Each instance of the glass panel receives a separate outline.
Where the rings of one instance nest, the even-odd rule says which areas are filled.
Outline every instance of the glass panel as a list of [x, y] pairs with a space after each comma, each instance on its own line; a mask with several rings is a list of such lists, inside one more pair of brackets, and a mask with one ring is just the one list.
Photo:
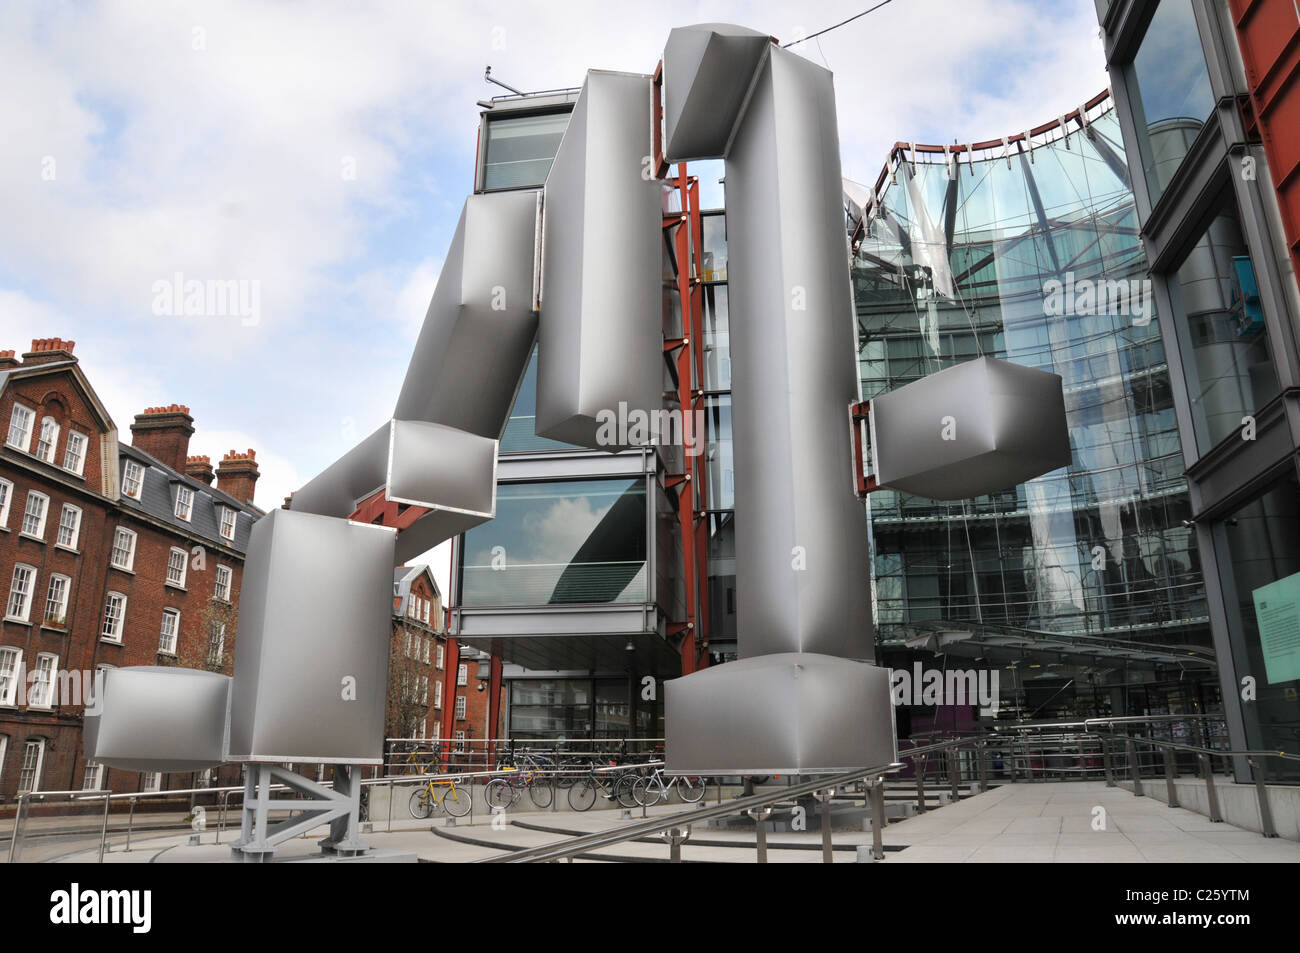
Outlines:
[[464, 534], [463, 606], [536, 606], [584, 603], [633, 603], [646, 601], [646, 491], [644, 479], [500, 484], [495, 519]]
[[571, 445], [536, 435], [536, 404], [538, 351], [534, 348], [499, 446], [499, 453], [531, 452], [553, 450], [580, 449]]
[[[1256, 686], [1256, 700], [1243, 706], [1248, 748], [1300, 753], [1300, 514], [1300, 483], [1293, 472], [1256, 500], [1239, 509], [1224, 521], [1216, 536], [1226, 545], [1226, 559], [1220, 559], [1224, 574], [1232, 578], [1225, 581], [1225, 595], [1235, 591], [1235, 603], [1229, 603], [1229, 633], [1238, 676], [1252, 676]], [[1270, 780], [1300, 780], [1300, 764], [1265, 758]]]
[[568, 122], [570, 114], [566, 112], [511, 118], [488, 119], [486, 151], [484, 162], [484, 190], [543, 186]]
[[701, 280], [705, 282], [726, 282], [727, 275], [726, 219], [724, 215], [701, 215], [702, 239], [703, 246], [700, 254], [699, 273]]
[[706, 285], [703, 290], [704, 372], [705, 376], [704, 389], [711, 391], [729, 390], [731, 386], [731, 367], [729, 343], [728, 290], [726, 284]]
[[510, 681], [510, 704], [509, 721], [511, 737], [590, 737], [592, 732], [592, 682], [588, 679], [529, 679]]
[[731, 398], [730, 394], [707, 398], [705, 410], [707, 435], [705, 453], [707, 464], [706, 486], [709, 510], [734, 509], [734, 466], [732, 449]]
[[1264, 316], [1258, 296], [1253, 267], [1240, 231], [1236, 210], [1234, 206], [1215, 219], [1175, 274], [1180, 319], [1178, 327], [1199, 451], [1203, 452], [1242, 428], [1244, 416], [1253, 413], [1278, 394], [1280, 387], [1272, 359]]
[[1143, 168], [1154, 206], [1213, 109], [1214, 104], [1203, 49], [1201, 45], [1191, 4], [1185, 0], [1164, 0], [1158, 6], [1129, 70], [1135, 121], [1138, 131]]

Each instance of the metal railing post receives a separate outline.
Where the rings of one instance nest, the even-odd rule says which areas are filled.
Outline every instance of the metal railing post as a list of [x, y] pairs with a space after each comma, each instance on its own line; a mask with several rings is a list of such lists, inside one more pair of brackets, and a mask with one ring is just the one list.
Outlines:
[[977, 759], [978, 771], [978, 775], [982, 791], [988, 789], [988, 780], [987, 767], [984, 755], [985, 751], [985, 747], [984, 742], [980, 741], [975, 747], [975, 754]]
[[7, 863], [13, 863], [17, 844], [20, 832], [20, 826], [22, 818], [22, 812], [24, 804], [27, 798], [27, 794], [19, 794], [18, 796], [14, 821], [14, 825], [11, 832], [11, 839]]
[[1115, 787], [1116, 784], [1112, 767], [1109, 739], [1103, 736], [1099, 738], [1102, 750], [1102, 758], [1106, 787]]
[[821, 805], [821, 831], [823, 863], [833, 863], [833, 851], [831, 817], [831, 805], [835, 790], [831, 788], [818, 795]]
[[391, 832], [392, 826], [393, 803], [395, 796], [395, 792], [394, 787], [395, 783], [395, 779], [389, 779], [389, 786], [387, 832]]
[[1203, 753], [1198, 756], [1206, 783], [1209, 814], [1209, 819], [1213, 822], [1222, 822], [1222, 817], [1219, 810], [1216, 790], [1213, 778], [1213, 771], [1209, 755]]
[[1009, 770], [1010, 783], [1018, 783], [1018, 774], [1016, 764], [1016, 752], [1014, 739], [1010, 739], [1008, 747], [1009, 749], [1009, 756], [1005, 762]]
[[1175, 808], [1180, 806], [1175, 783], [1177, 772], [1173, 751], [1170, 747], [1163, 749], [1167, 791], [1168, 806]]
[[960, 798], [959, 788], [961, 781], [961, 777], [960, 756], [955, 748], [948, 749], [948, 771], [950, 788], [952, 799], [954, 803], [958, 802]]
[[127, 834], [125, 848], [128, 853], [131, 849], [131, 838], [133, 825], [133, 821], [137, 798], [133, 797], [129, 799], [130, 809], [129, 813]]
[[1274, 838], [1278, 836], [1274, 825], [1269, 801], [1263, 764], [1249, 757], [1247, 761], [1254, 775], [1261, 820], [1261, 834], [1267, 838]]
[[913, 759], [913, 764], [915, 776], [917, 793], [917, 815], [926, 813], [926, 807], [924, 783], [924, 779], [925, 763], [927, 759], [922, 758], [920, 765]]
[[772, 812], [772, 807], [750, 808], [746, 813], [755, 820], [756, 830], [757, 863], [767, 864], [767, 854], [766, 821]]
[[1134, 789], [1134, 794], [1139, 797], [1143, 796], [1140, 763], [1138, 760], [1136, 746], [1134, 739], [1130, 738], [1127, 741], [1127, 750], [1130, 768], [1130, 773], [1132, 777]]
[[883, 777], [876, 779], [871, 786], [872, 854], [876, 861], [882, 860], [884, 856], [883, 843], [883, 830], [887, 822], [885, 811], [884, 792], [884, 780]]
[[108, 826], [110, 802], [110, 797], [109, 793], [105, 793], [104, 798], [104, 810], [101, 831], [101, 837], [98, 854], [98, 863], [103, 863], [104, 856], [106, 848], [107, 830]]

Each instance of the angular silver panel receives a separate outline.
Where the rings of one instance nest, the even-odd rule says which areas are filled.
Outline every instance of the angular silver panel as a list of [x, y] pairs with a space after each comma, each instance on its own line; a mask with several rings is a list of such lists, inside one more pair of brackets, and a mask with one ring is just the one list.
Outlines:
[[772, 42], [768, 34], [729, 24], [708, 23], [676, 28], [671, 31], [664, 52], [664, 157], [669, 162], [724, 156], [733, 130], [762, 57]]
[[104, 670], [97, 675], [96, 697], [86, 711], [83, 744], [86, 759], [128, 771], [190, 772], [218, 765], [227, 759], [227, 740], [231, 679], [221, 674], [177, 667], [127, 667]]
[[390, 423], [386, 423], [379, 428], [302, 487], [294, 491], [290, 506], [295, 511], [345, 518], [355, 511], [358, 502], [385, 486], [391, 431]]
[[940, 500], [962, 499], [1008, 488], [1070, 463], [1071, 455], [1061, 376], [988, 357], [955, 365], [871, 400], [872, 449], [876, 480], [882, 486]]
[[835, 108], [831, 74], [822, 67], [773, 45], [760, 71], [726, 163], [730, 313], [744, 316], [731, 335], [736, 527], [737, 622], [741, 657], [798, 651], [862, 659], [874, 658], [865, 508], [852, 491], [852, 454], [844, 409], [860, 395]]
[[668, 773], [709, 774], [787, 774], [818, 773], [892, 764], [897, 758], [889, 670], [864, 663], [820, 655], [792, 653], [742, 659], [666, 682], [665, 759]]
[[649, 168], [651, 149], [651, 77], [636, 74], [590, 71], [546, 181], [545, 194], [542, 307], [540, 324], [536, 431], [539, 435], [582, 446], [611, 450], [623, 449], [613, 440], [602, 441], [599, 414], [658, 410], [662, 403], [661, 187]]
[[534, 262], [539, 195], [535, 190], [474, 195], [467, 199], [447, 254], [394, 411], [395, 419], [441, 423], [484, 437], [500, 439], [537, 335], [537, 317], [533, 309]]
[[395, 530], [282, 509], [271, 511], [254, 525], [248, 550], [241, 601], [231, 713], [230, 760], [377, 763], [381, 761], [389, 645]]

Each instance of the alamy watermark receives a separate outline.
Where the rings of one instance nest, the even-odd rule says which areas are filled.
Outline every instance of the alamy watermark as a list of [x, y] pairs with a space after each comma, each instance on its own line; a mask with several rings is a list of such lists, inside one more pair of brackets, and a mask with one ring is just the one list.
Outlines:
[[705, 418], [703, 408], [687, 414], [678, 409], [647, 411], [635, 408], [629, 410], [627, 403], [620, 400], [617, 410], [603, 409], [596, 413], [597, 430], [596, 439], [598, 445], [604, 447], [655, 446], [682, 446], [688, 455], [695, 456], [703, 453], [705, 440]]
[[171, 279], [161, 279], [152, 283], [152, 313], [158, 316], [193, 317], [240, 317], [242, 326], [254, 326], [260, 323], [260, 281], [255, 279], [187, 279], [182, 272], [176, 272]]
[[915, 662], [911, 670], [897, 669], [891, 672], [891, 686], [893, 701], [896, 706], [978, 706], [981, 714], [996, 716], [999, 705], [999, 674], [998, 670], [925, 669], [920, 662]]
[[1153, 295], [1151, 279], [1076, 279], [1074, 272], [1066, 272], [1064, 281], [1054, 278], [1043, 284], [1043, 313], [1048, 316], [1115, 314], [1129, 316], [1135, 326], [1146, 326], [1153, 317]]

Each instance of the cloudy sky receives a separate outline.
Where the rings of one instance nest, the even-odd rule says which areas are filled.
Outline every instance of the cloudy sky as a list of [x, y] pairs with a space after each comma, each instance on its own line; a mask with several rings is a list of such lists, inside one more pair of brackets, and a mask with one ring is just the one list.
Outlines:
[[[876, 2], [692, 2], [396, 0], [390, 3], [134, 2], [62, 4], [8, 0], [0, 15], [0, 348], [27, 349], [33, 337], [75, 338], [76, 353], [122, 432], [146, 405], [188, 403], [197, 423], [191, 454], [255, 448], [263, 471], [256, 502], [271, 507], [389, 417], [473, 171], [478, 100], [504, 91], [483, 82], [483, 68], [524, 91], [580, 85], [586, 67], [651, 72], [671, 26], [720, 20], [750, 25], [787, 41], [837, 23]], [[963, 142], [1021, 131], [1073, 108], [1107, 85], [1093, 0], [897, 0], [797, 50], [835, 73], [844, 169], [849, 178], [873, 182], [893, 141]], [[257, 316], [195, 316], [159, 305], [157, 284], [185, 280], [257, 282]]]

